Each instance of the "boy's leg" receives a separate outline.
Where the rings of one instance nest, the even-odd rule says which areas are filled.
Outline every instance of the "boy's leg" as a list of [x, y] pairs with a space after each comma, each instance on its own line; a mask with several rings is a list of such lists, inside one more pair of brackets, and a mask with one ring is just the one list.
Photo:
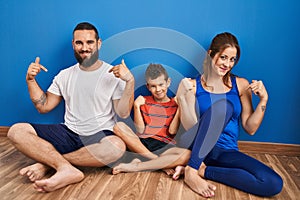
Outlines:
[[154, 159], [148, 161], [142, 162], [135, 160], [133, 162], [129, 163], [122, 163], [117, 166], [113, 168], [113, 174], [117, 174], [123, 172], [132, 172], [150, 170], [166, 169], [173, 168], [179, 165], [186, 165], [189, 159], [190, 155], [190, 151], [186, 149], [174, 147], [167, 150], [158, 157]]
[[130, 127], [128, 127], [125, 123], [121, 122], [117, 122], [115, 126], [114, 127], [114, 133], [122, 139], [125, 143], [128, 148], [128, 149], [141, 155], [144, 157], [151, 159], [157, 158], [158, 156], [147, 149], [141, 142], [138, 136], [132, 131]]

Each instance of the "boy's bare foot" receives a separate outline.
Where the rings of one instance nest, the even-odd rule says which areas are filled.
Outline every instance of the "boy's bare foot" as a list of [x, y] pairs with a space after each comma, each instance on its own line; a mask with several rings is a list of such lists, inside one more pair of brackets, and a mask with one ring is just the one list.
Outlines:
[[34, 181], [42, 179], [46, 174], [50, 168], [48, 166], [41, 163], [36, 163], [29, 166], [23, 168], [19, 171], [20, 175], [28, 177], [30, 181], [34, 182]]
[[175, 172], [172, 177], [174, 181], [175, 180], [178, 180], [181, 175], [184, 174], [185, 167], [183, 166], [178, 166], [175, 168]]
[[162, 171], [163, 171], [169, 176], [173, 175], [175, 172], [175, 170], [170, 168], [171, 169], [162, 169]]
[[66, 186], [70, 184], [73, 184], [79, 182], [84, 179], [84, 175], [81, 171], [74, 167], [70, 165], [71, 166], [65, 166], [58, 170], [57, 171], [54, 175], [47, 179], [37, 180], [35, 181], [34, 186], [35, 189], [40, 192], [48, 192], [56, 190]]
[[134, 159], [129, 163], [121, 163], [113, 168], [112, 173], [114, 175], [124, 172], [134, 172], [138, 171], [137, 167], [138, 163], [139, 163], [142, 161], [136, 158]]
[[195, 192], [207, 198], [208, 197], [213, 197], [214, 195], [214, 191], [216, 190], [216, 186], [208, 182], [199, 175], [197, 170], [190, 167], [191, 166], [186, 166], [185, 169], [185, 173], [184, 182]]

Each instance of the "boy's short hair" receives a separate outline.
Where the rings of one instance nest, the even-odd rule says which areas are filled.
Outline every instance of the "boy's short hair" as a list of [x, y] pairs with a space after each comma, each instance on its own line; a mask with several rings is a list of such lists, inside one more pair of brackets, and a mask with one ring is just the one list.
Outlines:
[[160, 64], [156, 64], [150, 63], [145, 72], [145, 78], [147, 82], [149, 78], [150, 79], [152, 80], [157, 78], [162, 75], [164, 75], [166, 81], [167, 81], [169, 77], [167, 72], [164, 67]]

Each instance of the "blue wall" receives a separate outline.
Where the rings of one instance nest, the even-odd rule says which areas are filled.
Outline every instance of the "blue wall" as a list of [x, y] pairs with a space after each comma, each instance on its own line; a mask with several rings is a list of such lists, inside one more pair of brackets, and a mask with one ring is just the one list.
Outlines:
[[300, 69], [299, 63], [300, 29], [299, 23], [300, 15], [299, 11], [300, 3], [296, 0], [230, 0], [226, 1], [194, 0], [153, 0], [145, 1], [135, 0], [119, 1], [115, 0], [99, 1], [95, 0], [91, 1], [62, 1], [56, 0], [48, 1], [28, 0], [24, 1], [12, 0], [0, 0], [0, 38], [1, 42], [0, 53], [2, 60], [0, 70], [1, 77], [0, 82], [1, 97], [0, 102], [1, 107], [0, 126], [9, 126], [17, 122], [37, 122], [50, 123], [62, 121], [64, 109], [62, 104], [52, 112], [44, 115], [39, 114], [35, 109], [29, 98], [25, 81], [25, 75], [29, 64], [34, 61], [36, 56], [40, 56], [42, 64], [48, 68], [49, 72], [39, 74], [38, 81], [41, 87], [46, 90], [59, 70], [75, 63], [71, 44], [73, 27], [80, 21], [89, 21], [96, 25], [104, 42], [99, 57], [116, 65], [124, 57], [127, 64], [136, 74], [140, 73], [149, 62], [161, 63], [167, 66], [173, 76], [173, 83], [172, 87], [176, 87], [180, 78], [184, 76], [191, 76], [197, 72], [201, 55], [197, 51], [208, 47], [211, 40], [217, 33], [227, 31], [234, 33], [238, 37], [242, 51], [242, 56], [240, 61], [233, 72], [250, 80], [257, 79], [263, 80], [269, 92], [269, 101], [265, 118], [262, 125], [255, 136], [251, 137], [242, 132], [240, 139], [246, 140], [283, 143], [300, 144], [300, 130], [298, 124], [298, 118], [300, 97], [297, 85], [299, 79]]

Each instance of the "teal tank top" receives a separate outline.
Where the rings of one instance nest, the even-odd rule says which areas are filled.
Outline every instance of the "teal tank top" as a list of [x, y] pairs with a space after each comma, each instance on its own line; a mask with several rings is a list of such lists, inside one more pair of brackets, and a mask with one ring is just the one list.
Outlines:
[[200, 118], [204, 112], [215, 102], [221, 99], [225, 99], [229, 101], [233, 104], [234, 108], [234, 112], [232, 117], [227, 125], [221, 134], [220, 137], [217, 142], [216, 145], [222, 148], [229, 149], [233, 149], [238, 150], [238, 144], [237, 144], [239, 133], [240, 119], [241, 109], [242, 109], [237, 86], [236, 81], [236, 77], [234, 76], [231, 77], [232, 86], [231, 90], [225, 93], [219, 94], [211, 93], [207, 91], [203, 88], [200, 80], [200, 76], [199, 75], [196, 79], [197, 88], [196, 91], [196, 99], [197, 99], [200, 112]]

